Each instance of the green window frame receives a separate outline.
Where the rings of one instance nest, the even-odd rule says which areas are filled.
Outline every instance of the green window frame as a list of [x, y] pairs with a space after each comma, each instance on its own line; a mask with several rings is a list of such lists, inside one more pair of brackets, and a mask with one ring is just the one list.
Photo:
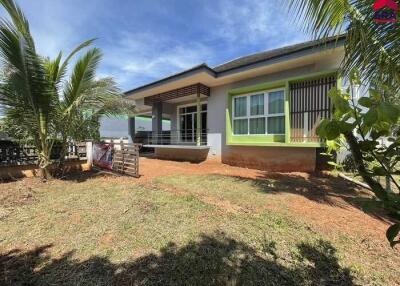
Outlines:
[[234, 96], [232, 102], [232, 135], [237, 136], [270, 135], [285, 135], [285, 88], [277, 88], [268, 90], [241, 95]]

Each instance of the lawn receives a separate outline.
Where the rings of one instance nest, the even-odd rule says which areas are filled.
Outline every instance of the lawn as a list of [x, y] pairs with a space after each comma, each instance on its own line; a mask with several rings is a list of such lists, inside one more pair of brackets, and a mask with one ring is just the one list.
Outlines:
[[[329, 193], [329, 179], [312, 178], [312, 181], [281, 175], [262, 180], [213, 174], [159, 176], [146, 181], [125, 178], [105, 177], [83, 177], [79, 179], [57, 180], [43, 184], [33, 179], [1, 184], [0, 192], [0, 285], [400, 285], [400, 266], [399, 251], [391, 249], [380, 234], [386, 225], [376, 213], [363, 214], [358, 208], [353, 189], [347, 193]], [[356, 221], [367, 221], [357, 229], [347, 218], [352, 215]], [[301, 202], [308, 203], [307, 208]]]

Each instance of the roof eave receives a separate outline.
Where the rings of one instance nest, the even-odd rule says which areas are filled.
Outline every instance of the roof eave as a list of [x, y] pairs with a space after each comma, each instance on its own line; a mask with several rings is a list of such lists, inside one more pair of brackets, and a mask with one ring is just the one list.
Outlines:
[[169, 82], [178, 80], [187, 77], [189, 77], [195, 74], [199, 73], [204, 72], [214, 77], [218, 76], [217, 75], [215, 71], [207, 65], [206, 64], [202, 64], [183, 71], [164, 78], [136, 88], [128, 91], [124, 92], [124, 95], [127, 96], [131, 95], [132, 93], [136, 93], [148, 89], [146, 88], [151, 88], [159, 86], [165, 84]]

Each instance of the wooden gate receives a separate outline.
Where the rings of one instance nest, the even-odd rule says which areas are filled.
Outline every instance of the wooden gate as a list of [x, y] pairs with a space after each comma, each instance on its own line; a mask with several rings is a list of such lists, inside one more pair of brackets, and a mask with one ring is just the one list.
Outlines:
[[139, 177], [139, 154], [140, 144], [120, 144], [121, 148], [114, 148], [113, 163], [113, 171], [126, 175], [134, 177]]

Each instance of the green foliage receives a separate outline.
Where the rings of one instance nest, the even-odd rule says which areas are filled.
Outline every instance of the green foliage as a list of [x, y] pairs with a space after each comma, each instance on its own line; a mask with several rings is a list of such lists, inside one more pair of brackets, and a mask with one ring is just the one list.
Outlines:
[[[345, 53], [345, 58], [342, 65], [344, 75], [349, 76], [355, 68], [360, 71], [360, 78], [364, 81], [377, 81], [391, 87], [391, 90], [400, 90], [400, 40], [398, 23], [375, 24], [374, 19], [374, 10], [371, 8], [376, 0], [289, 0], [291, 16], [294, 14], [296, 20], [302, 23], [304, 30], [317, 38], [322, 38], [328, 36], [335, 36], [344, 32], [346, 33]], [[387, 98], [387, 102], [400, 101], [399, 93], [395, 97]]]
[[350, 154], [346, 156], [342, 163], [342, 167], [345, 172], [349, 172], [353, 173], [357, 172], [354, 162], [354, 160], [351, 154]]
[[67, 79], [67, 71], [70, 60], [78, 53], [92, 44], [93, 40], [86, 41], [73, 50], [64, 60], [61, 52], [54, 60], [40, 56], [36, 51], [35, 44], [30, 32], [29, 24], [22, 11], [13, 0], [0, 0], [0, 4], [6, 9], [11, 20], [1, 19], [0, 24], [0, 63], [2, 70], [0, 81], [0, 101], [5, 117], [6, 126], [3, 130], [13, 137], [31, 139], [39, 151], [39, 165], [43, 172], [44, 176], [49, 176], [48, 167], [51, 163], [50, 154], [55, 140], [60, 140], [65, 146], [68, 140], [81, 140], [91, 138], [98, 138], [99, 117], [104, 116], [129, 112], [133, 112], [133, 105], [122, 98], [121, 94], [114, 81], [110, 78], [96, 79], [96, 71], [102, 56], [101, 51], [96, 48], [90, 49], [79, 58], [73, 68], [71, 76]]
[[[361, 97], [357, 103], [352, 93], [354, 84], [358, 82], [358, 78], [354, 76], [351, 82], [351, 87], [345, 92], [335, 89], [330, 92], [330, 96], [334, 105], [335, 111], [332, 119], [326, 119], [322, 121], [317, 130], [318, 135], [328, 140], [338, 140], [343, 137], [346, 139], [346, 143], [352, 154], [355, 167], [364, 180], [372, 189], [378, 198], [383, 204], [389, 216], [396, 220], [400, 220], [400, 186], [394, 175], [400, 174], [400, 167], [398, 163], [400, 158], [400, 139], [398, 129], [400, 117], [400, 106], [383, 101], [381, 95], [383, 90], [387, 90], [385, 86], [378, 88], [370, 89], [370, 97]], [[380, 183], [373, 178], [383, 176], [390, 178], [390, 181], [397, 187], [397, 193], [387, 193]], [[388, 231], [388, 238], [392, 246], [393, 245], [400, 242], [395, 240], [399, 234], [399, 224], [395, 224]], [[390, 143], [388, 144], [382, 144], [383, 135]]]

